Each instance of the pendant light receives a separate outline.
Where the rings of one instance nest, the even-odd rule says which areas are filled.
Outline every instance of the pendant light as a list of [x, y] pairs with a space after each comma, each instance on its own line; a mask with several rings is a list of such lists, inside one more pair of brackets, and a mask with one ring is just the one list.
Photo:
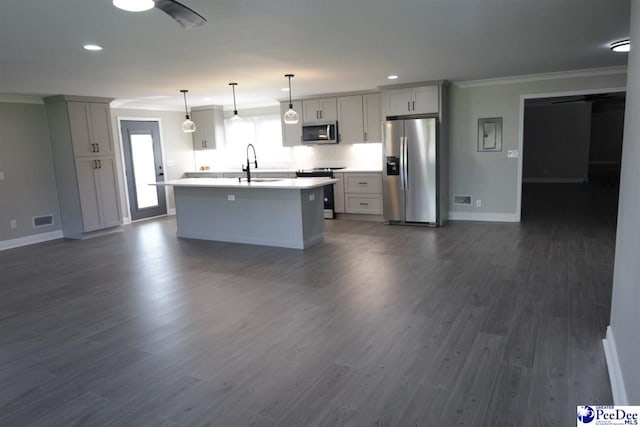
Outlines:
[[288, 78], [289, 90], [289, 110], [285, 112], [284, 117], [284, 124], [297, 124], [299, 121], [299, 116], [297, 112], [293, 108], [291, 97], [291, 78], [295, 76], [292, 74], [285, 74], [285, 77]]
[[230, 86], [232, 86], [233, 95], [234, 109], [234, 114], [232, 118], [230, 120], [231, 123], [238, 123], [242, 122], [242, 118], [238, 115], [238, 113], [236, 105], [235, 88], [238, 84], [239, 83], [229, 83]]
[[183, 94], [185, 107], [185, 114], [186, 120], [183, 122], [182, 127], [183, 132], [187, 133], [191, 133], [195, 132], [196, 128], [196, 124], [191, 120], [188, 111], [186, 97], [186, 92], [187, 94], [188, 90], [181, 90], [179, 91]]

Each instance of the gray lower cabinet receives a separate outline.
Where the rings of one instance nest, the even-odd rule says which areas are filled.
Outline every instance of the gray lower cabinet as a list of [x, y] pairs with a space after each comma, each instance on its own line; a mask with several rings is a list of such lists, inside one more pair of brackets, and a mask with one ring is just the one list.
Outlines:
[[120, 225], [122, 221], [116, 177], [116, 170], [114, 157], [109, 104], [112, 99], [89, 97], [60, 95], [44, 98], [47, 113], [61, 217], [63, 235], [67, 238], [81, 238], [88, 233]]
[[113, 158], [106, 157], [98, 158], [76, 158], [76, 169], [80, 203], [82, 211], [82, 218], [84, 230], [88, 232], [119, 225], [120, 221], [120, 215], [118, 207], [118, 199], [115, 168]]
[[344, 172], [344, 204], [346, 213], [363, 214], [371, 214], [382, 215], [382, 174], [379, 172]]

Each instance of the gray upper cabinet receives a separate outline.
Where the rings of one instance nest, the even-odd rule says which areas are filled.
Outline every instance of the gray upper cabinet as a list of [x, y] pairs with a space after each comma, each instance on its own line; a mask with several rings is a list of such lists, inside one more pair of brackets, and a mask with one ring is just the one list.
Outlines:
[[337, 98], [338, 110], [338, 122], [339, 142], [342, 144], [347, 144], [360, 143], [364, 141], [363, 106], [363, 95], [354, 95]]
[[382, 142], [382, 117], [381, 96], [378, 92], [370, 94], [345, 96], [338, 98], [338, 126], [340, 137], [340, 143], [347, 144], [369, 142]]
[[439, 97], [437, 85], [424, 86], [387, 90], [383, 92], [384, 114], [387, 116], [397, 116], [419, 114], [434, 114], [439, 112]]
[[221, 144], [224, 137], [224, 119], [222, 107], [214, 107], [212, 108], [207, 108], [192, 110], [191, 115], [191, 119], [196, 125], [196, 130], [192, 134], [194, 150], [198, 151], [205, 150], [216, 149], [217, 144]]
[[113, 153], [111, 130], [109, 125], [110, 121], [110, 112], [108, 104], [101, 103], [79, 102], [67, 102], [69, 118], [69, 122], [73, 147], [74, 156], [78, 157], [83, 156], [112, 155]]
[[[298, 146], [303, 144], [301, 142], [302, 138], [302, 122], [300, 121], [296, 124], [285, 124], [283, 118], [285, 113], [289, 108], [289, 101], [285, 102], [281, 102], [280, 106], [281, 114], [282, 138], [282, 146]], [[293, 109], [301, 116], [302, 108], [302, 101], [292, 101]]]
[[363, 97], [364, 135], [364, 142], [382, 142], [382, 102], [380, 93], [364, 94]]
[[338, 120], [337, 101], [335, 97], [330, 98], [323, 98], [304, 100], [302, 101], [303, 121], [305, 123], [314, 123], [329, 122]]

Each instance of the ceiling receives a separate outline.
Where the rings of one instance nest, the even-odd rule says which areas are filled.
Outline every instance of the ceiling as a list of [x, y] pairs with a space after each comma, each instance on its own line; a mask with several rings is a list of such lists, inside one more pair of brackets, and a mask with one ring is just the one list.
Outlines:
[[[609, 43], [629, 36], [630, 0], [241, 0], [186, 0], [182, 1], [208, 19], [207, 25], [187, 31], [158, 9], [135, 14], [114, 8], [109, 0], [24, 0], [3, 2], [0, 18], [0, 94], [42, 95], [65, 94], [116, 97], [118, 107], [180, 109], [183, 101], [179, 89], [189, 89], [190, 105], [232, 105], [230, 82], [238, 82], [237, 93], [238, 109], [275, 103], [275, 99], [286, 97], [284, 73], [296, 73], [291, 85], [293, 96], [372, 89], [380, 85], [445, 79], [458, 81], [624, 65], [628, 55], [612, 53], [607, 47]], [[87, 52], [81, 47], [89, 42], [103, 45], [103, 52]], [[399, 80], [387, 81], [388, 74], [399, 74]]]

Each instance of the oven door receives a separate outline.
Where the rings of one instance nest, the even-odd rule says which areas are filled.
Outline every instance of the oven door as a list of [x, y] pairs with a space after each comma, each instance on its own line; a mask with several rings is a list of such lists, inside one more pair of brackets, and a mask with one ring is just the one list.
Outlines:
[[302, 142], [305, 144], [335, 144], [338, 142], [337, 137], [337, 123], [334, 123], [303, 125], [302, 130]]

